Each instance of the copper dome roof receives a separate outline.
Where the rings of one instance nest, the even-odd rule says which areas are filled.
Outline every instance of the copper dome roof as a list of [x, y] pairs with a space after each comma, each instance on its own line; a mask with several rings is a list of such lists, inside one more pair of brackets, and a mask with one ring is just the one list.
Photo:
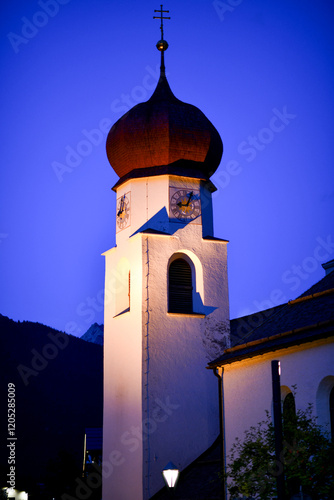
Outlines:
[[178, 175], [208, 179], [218, 168], [223, 152], [223, 145], [219, 134], [213, 125], [197, 107], [183, 102], [176, 98], [170, 89], [166, 76], [162, 73], [154, 93], [148, 101], [136, 105], [115, 123], [108, 134], [106, 145], [108, 160], [121, 181], [130, 178], [171, 173]]

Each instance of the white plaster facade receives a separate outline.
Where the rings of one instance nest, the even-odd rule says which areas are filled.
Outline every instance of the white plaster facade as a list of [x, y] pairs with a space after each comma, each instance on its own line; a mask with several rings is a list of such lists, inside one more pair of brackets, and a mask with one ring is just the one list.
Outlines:
[[[226, 241], [213, 239], [212, 205], [211, 198], [212, 184], [183, 177], [164, 175], [130, 180], [117, 187], [116, 199], [127, 193], [131, 195], [130, 225], [116, 234], [116, 247], [106, 251], [104, 343], [104, 424], [103, 451], [103, 498], [121, 500], [146, 500], [164, 485], [161, 472], [168, 462], [172, 461], [182, 470], [210, 446], [219, 435], [219, 420], [217, 379], [205, 368], [208, 362], [218, 356], [229, 344], [229, 316]], [[193, 283], [193, 314], [168, 313], [168, 268], [171, 260], [180, 255], [191, 264]], [[171, 219], [169, 210], [170, 186], [199, 190], [201, 194], [202, 216], [186, 224]], [[129, 271], [130, 275], [130, 298], [126, 299], [129, 289]], [[156, 233], [144, 231], [152, 228]]]
[[281, 387], [282, 403], [286, 395], [296, 386], [295, 409], [306, 409], [309, 403], [313, 405], [314, 415], [318, 417], [317, 423], [323, 426], [324, 430], [330, 431], [330, 419], [329, 396], [331, 390], [334, 385], [334, 345], [333, 338], [323, 339], [261, 355], [224, 365], [223, 370], [225, 449], [227, 457], [236, 438], [243, 439], [244, 432], [264, 419], [266, 410], [272, 413], [272, 393], [271, 360], [279, 360], [281, 365]]

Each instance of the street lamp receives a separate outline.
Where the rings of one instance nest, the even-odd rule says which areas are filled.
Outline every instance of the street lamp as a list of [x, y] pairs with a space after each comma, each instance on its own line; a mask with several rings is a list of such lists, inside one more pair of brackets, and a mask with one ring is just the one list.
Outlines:
[[284, 468], [282, 462], [283, 439], [282, 436], [282, 425], [281, 402], [281, 389], [280, 382], [281, 368], [280, 361], [276, 360], [271, 361], [272, 375], [273, 410], [274, 424], [275, 446], [275, 453], [276, 463], [282, 465], [282, 471], [276, 475], [277, 493], [277, 500], [285, 500], [285, 491]]
[[179, 476], [179, 472], [180, 472], [175, 465], [171, 462], [169, 462], [166, 466], [162, 472], [165, 481], [168, 488], [174, 488], [176, 485]]

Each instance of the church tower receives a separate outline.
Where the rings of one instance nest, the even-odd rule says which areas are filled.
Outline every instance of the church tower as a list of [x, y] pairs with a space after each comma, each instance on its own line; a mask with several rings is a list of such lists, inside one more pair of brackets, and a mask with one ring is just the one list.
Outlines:
[[226, 241], [213, 237], [212, 192], [216, 190], [209, 178], [219, 166], [223, 150], [221, 138], [212, 124], [198, 108], [177, 99], [172, 92], [165, 74], [164, 53], [168, 46], [163, 37], [163, 9], [160, 13], [162, 37], [157, 46], [161, 53], [161, 74], [156, 89], [148, 101], [135, 106], [113, 125], [107, 139], [107, 156], [112, 167], [120, 178], [113, 188], [116, 194], [116, 246], [105, 252], [104, 387], [103, 476], [103, 500], [147, 500], [163, 486], [162, 469], [171, 460], [181, 471], [208, 448], [219, 435], [218, 388], [212, 375], [205, 366], [229, 345], [229, 316]]

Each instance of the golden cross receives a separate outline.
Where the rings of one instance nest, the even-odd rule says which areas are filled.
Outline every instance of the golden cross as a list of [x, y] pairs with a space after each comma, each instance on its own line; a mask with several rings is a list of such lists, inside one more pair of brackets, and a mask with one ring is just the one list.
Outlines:
[[163, 40], [163, 19], [172, 19], [169, 17], [165, 17], [164, 18], [163, 13], [169, 13], [169, 11], [167, 10], [163, 10], [163, 5], [161, 5], [161, 9], [160, 10], [156, 10], [155, 8], [154, 12], [159, 12], [160, 14], [160, 16], [153, 16], [153, 19], [160, 19], [161, 21], [161, 27], [160, 25], [161, 33], [161, 40]]

